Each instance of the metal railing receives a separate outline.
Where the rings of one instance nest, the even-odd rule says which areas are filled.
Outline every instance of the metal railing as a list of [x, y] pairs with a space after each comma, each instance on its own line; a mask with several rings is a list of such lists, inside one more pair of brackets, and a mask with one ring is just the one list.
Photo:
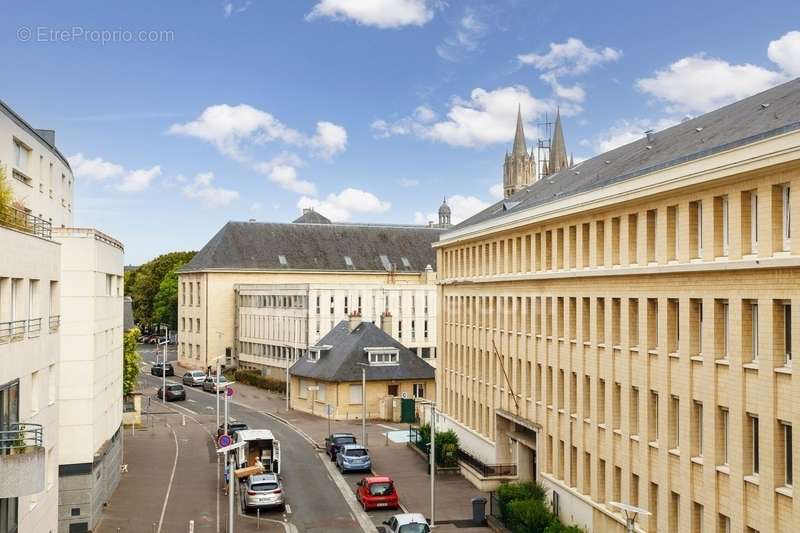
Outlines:
[[27, 328], [27, 320], [18, 320], [14, 321], [0, 322], [0, 343], [4, 343], [22, 340], [25, 336]]
[[501, 476], [513, 477], [517, 475], [517, 464], [485, 464], [479, 459], [473, 456], [461, 449], [457, 451], [457, 458], [460, 462], [474, 470], [484, 478], [491, 477], [503, 477]]
[[10, 206], [0, 207], [0, 225], [37, 236], [48, 240], [52, 239], [52, 224], [44, 219], [35, 216], [21, 209]]
[[60, 315], [54, 315], [49, 317], [49, 321], [48, 323], [50, 332], [54, 332], [58, 331], [60, 327], [60, 323], [61, 319]]
[[12, 450], [20, 450], [29, 447], [41, 447], [43, 444], [43, 428], [41, 424], [29, 423], [15, 423], [8, 426], [0, 426], [0, 454], [6, 454]]
[[28, 334], [28, 338], [32, 338], [39, 337], [41, 333], [42, 325], [42, 317], [38, 318], [32, 318], [27, 321], [28, 323], [27, 330]]

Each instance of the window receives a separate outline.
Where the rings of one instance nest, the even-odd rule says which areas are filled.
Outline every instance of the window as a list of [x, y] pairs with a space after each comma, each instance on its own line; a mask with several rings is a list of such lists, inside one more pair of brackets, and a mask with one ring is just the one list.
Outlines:
[[394, 351], [382, 350], [374, 350], [366, 349], [369, 356], [369, 363], [372, 365], [395, 365], [399, 364], [399, 351], [395, 350]]
[[783, 463], [783, 471], [784, 485], [791, 487], [793, 484], [793, 476], [792, 472], [793, 466], [793, 462], [792, 429], [792, 425], [786, 422], [780, 421], [779, 425], [781, 430]]
[[425, 397], [424, 392], [424, 384], [420, 383], [414, 383], [412, 386], [412, 391], [413, 397], [418, 398], [423, 398]]
[[679, 244], [677, 227], [678, 221], [678, 206], [671, 206], [667, 208], [667, 247], [666, 252], [668, 261], [673, 261], [678, 259], [678, 245]]
[[728, 256], [729, 250], [729, 204], [727, 196], [714, 198], [714, 234], [715, 248], [714, 252], [715, 256]]
[[751, 303], [749, 306], [750, 330], [751, 344], [750, 342], [751, 360], [754, 364], [758, 362], [759, 350], [758, 321], [758, 303]]
[[288, 264], [286, 257], [283, 255], [279, 255], [278, 257], [280, 265], [283, 266], [287, 266]]
[[22, 143], [15, 139], [14, 142], [14, 166], [22, 172], [27, 172], [28, 168], [28, 164], [30, 155], [30, 149]]
[[749, 235], [750, 253], [754, 254], [758, 253], [758, 196], [755, 190], [748, 193], [746, 193], [746, 200], [743, 207], [747, 207], [745, 215], [743, 218], [743, 227], [745, 218], [749, 220]]
[[200, 299], [201, 293], [200, 286], [200, 282], [197, 282], [197, 306], [200, 306]]
[[678, 449], [680, 445], [680, 401], [678, 397], [673, 395], [671, 397], [669, 406], [670, 410], [669, 414], [670, 424], [669, 432], [670, 430], [670, 449]]
[[693, 456], [703, 457], [703, 403], [694, 400], [693, 405], [693, 427], [694, 439], [693, 439], [695, 448], [693, 454]]
[[729, 354], [730, 340], [729, 313], [729, 305], [727, 300], [721, 300], [717, 302], [717, 309], [718, 313], [717, 320], [717, 326], [715, 329], [717, 338], [716, 343], [718, 349], [719, 357], [722, 359], [727, 359]]
[[751, 473], [758, 476], [760, 464], [759, 435], [759, 420], [757, 416], [752, 414], [748, 414], [748, 420], [750, 443], [750, 461]]
[[19, 523], [18, 516], [18, 498], [14, 497], [15, 498], [0, 498], [0, 531], [7, 532], [17, 532]]
[[703, 223], [703, 215], [702, 202], [698, 200], [689, 204], [690, 212], [690, 245], [692, 253], [691, 258], [702, 258], [703, 252], [703, 233], [702, 229]]
[[650, 434], [649, 441], [657, 443], [659, 438], [659, 396], [657, 392], [651, 390], [650, 393], [649, 419], [650, 427]]
[[787, 252], [790, 248], [791, 232], [791, 215], [790, 192], [790, 187], [788, 183], [781, 186], [782, 208], [782, 249]]
[[361, 384], [350, 384], [349, 387], [349, 404], [362, 404], [362, 388]]
[[354, 268], [353, 262], [350, 256], [344, 256], [344, 262], [348, 269], [350, 269]]
[[649, 264], [656, 261], [656, 243], [657, 211], [654, 209], [646, 211], [646, 233], [647, 255], [646, 259]]
[[113, 276], [110, 274], [106, 274], [106, 295], [111, 297], [112, 293], [112, 280]]
[[725, 407], [719, 407], [719, 451], [720, 459], [719, 463], [723, 465], [729, 465], [729, 410]]
[[631, 435], [639, 435], [639, 391], [638, 387], [632, 387], [630, 394], [629, 419], [629, 430]]
[[792, 367], [792, 324], [791, 305], [787, 303], [782, 304], [783, 328], [783, 335], [784, 355], [783, 360], [786, 367]]
[[181, 304], [184, 305], [186, 304], [186, 286], [185, 282], [181, 282]]
[[401, 261], [402, 265], [406, 268], [411, 268], [411, 265], [407, 257], [401, 257]]

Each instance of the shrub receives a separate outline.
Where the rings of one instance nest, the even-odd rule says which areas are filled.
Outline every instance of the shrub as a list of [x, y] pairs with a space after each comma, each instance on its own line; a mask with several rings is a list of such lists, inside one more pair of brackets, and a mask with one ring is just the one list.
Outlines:
[[508, 506], [509, 519], [506, 525], [511, 529], [512, 533], [543, 533], [545, 530], [555, 519], [554, 515], [548, 510], [544, 502], [534, 498], [529, 499], [512, 501]]
[[553, 521], [548, 525], [545, 529], [543, 533], [585, 533], [582, 529], [576, 526], [567, 526], [563, 524], [554, 517]]
[[508, 508], [510, 504], [515, 501], [532, 500], [544, 501], [544, 488], [536, 482], [520, 482], [518, 483], [506, 483], [502, 484], [498, 487], [496, 492], [499, 504], [502, 522], [508, 523]]
[[256, 371], [246, 370], [237, 370], [232, 373], [232, 380], [234, 381], [243, 383], [274, 392], [284, 394], [286, 390], [285, 382], [264, 377]]
[[[436, 465], [442, 467], [450, 467], [457, 466], [457, 454], [459, 447], [459, 442], [457, 434], [451, 430], [442, 432], [436, 431], [435, 448], [436, 446]], [[419, 437], [415, 444], [419, 448], [427, 453], [430, 441], [430, 426], [424, 423], [418, 430]]]

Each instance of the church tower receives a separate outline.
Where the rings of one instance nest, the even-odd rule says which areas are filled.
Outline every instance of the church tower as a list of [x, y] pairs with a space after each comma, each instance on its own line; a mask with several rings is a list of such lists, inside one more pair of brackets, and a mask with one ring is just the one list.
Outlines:
[[536, 179], [533, 153], [528, 153], [527, 150], [520, 107], [518, 112], [514, 142], [511, 154], [506, 153], [504, 165], [504, 177], [503, 181], [504, 197], [507, 198], [526, 186], [532, 184]]
[[439, 221], [439, 227], [445, 228], [451, 226], [451, 208], [446, 204], [446, 197], [443, 202], [438, 211]]
[[548, 174], [555, 174], [564, 168], [568, 168], [571, 166], [566, 147], [560, 115], [560, 110], [557, 110], [557, 114], [555, 122], [554, 129], [550, 145], [550, 149], [548, 165]]

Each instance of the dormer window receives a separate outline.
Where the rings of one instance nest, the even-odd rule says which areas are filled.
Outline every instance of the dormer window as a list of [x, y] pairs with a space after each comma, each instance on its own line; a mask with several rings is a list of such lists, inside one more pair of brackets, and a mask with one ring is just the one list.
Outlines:
[[351, 257], [349, 256], [344, 256], [344, 261], [348, 269], [353, 269], [354, 267], [354, 265]]
[[411, 265], [407, 257], [401, 257], [401, 261], [404, 267], [407, 268], [411, 268]]
[[373, 366], [384, 366], [399, 365], [399, 349], [392, 347], [380, 347], [378, 348], [364, 348], [368, 355], [369, 364]]
[[315, 346], [310, 346], [308, 353], [308, 360], [315, 363], [318, 361], [323, 353], [332, 349], [332, 346], [328, 345], [319, 345]]
[[389, 271], [393, 270], [391, 262], [389, 260], [388, 256], [384, 255], [380, 255], [379, 258], [385, 270]]

